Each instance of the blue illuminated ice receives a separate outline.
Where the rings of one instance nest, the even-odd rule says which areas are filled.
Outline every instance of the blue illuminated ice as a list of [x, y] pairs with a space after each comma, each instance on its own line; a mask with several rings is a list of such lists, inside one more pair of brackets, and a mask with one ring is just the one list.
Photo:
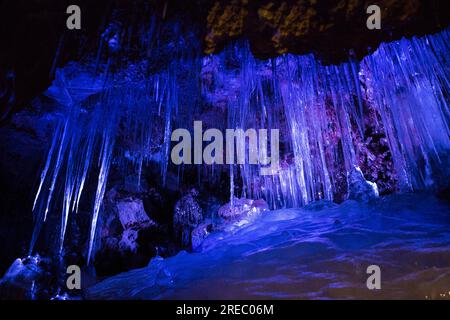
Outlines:
[[[448, 297], [450, 278], [450, 209], [448, 203], [426, 194], [384, 196], [367, 202], [347, 201], [340, 205], [325, 201], [317, 202], [302, 209], [285, 209], [263, 213], [251, 222], [239, 227], [235, 226], [225, 231], [211, 234], [196, 253], [181, 252], [176, 256], [165, 259], [155, 257], [146, 268], [134, 270], [108, 278], [87, 290], [86, 297], [92, 299], [202, 299], [321, 298], [325, 299], [336, 298], [344, 299], [357, 298], [402, 298], [419, 299]], [[369, 291], [366, 286], [366, 267], [374, 264], [380, 266], [382, 274], [382, 290]]]
[[[190, 127], [194, 111], [202, 99], [212, 103], [225, 98], [223, 123], [213, 124], [219, 127], [253, 129], [287, 127], [283, 133], [285, 158], [281, 170], [272, 176], [260, 176], [259, 166], [246, 164], [225, 166], [230, 178], [230, 200], [239, 197], [265, 200], [272, 209], [300, 207], [321, 200], [333, 201], [344, 191], [345, 177], [358, 164], [356, 136], [365, 134], [365, 106], [380, 115], [379, 128], [384, 131], [395, 170], [392, 175], [398, 183], [398, 189], [403, 192], [433, 189], [439, 180], [448, 180], [448, 165], [450, 148], [449, 129], [450, 115], [448, 107], [449, 90], [448, 67], [448, 29], [438, 34], [383, 44], [360, 62], [352, 60], [337, 66], [324, 66], [312, 55], [299, 56], [285, 55], [266, 61], [255, 60], [246, 44], [239, 42], [215, 56], [188, 58], [184, 55], [168, 63], [166, 68], [149, 75], [136, 72], [137, 66], [131, 61], [116, 73], [110, 73], [107, 64], [102, 74], [96, 74], [97, 66], [71, 66], [57, 72], [55, 82], [46, 94], [61, 105], [62, 111], [40, 178], [33, 207], [36, 223], [30, 247], [30, 255], [49, 214], [60, 217], [58, 253], [63, 251], [68, 221], [77, 213], [80, 203], [87, 198], [85, 194], [87, 179], [96, 185], [94, 197], [87, 206], [91, 216], [91, 226], [85, 232], [90, 236], [86, 257], [90, 263], [95, 255], [95, 236], [111, 165], [119, 162], [139, 178], [143, 167], [158, 156], [162, 182], [165, 186], [169, 170], [181, 170], [170, 163], [170, 137], [173, 127]], [[222, 172], [218, 166], [199, 167], [199, 180], [217, 181]], [[213, 88], [199, 87], [202, 70], [198, 64], [203, 60], [203, 69], [211, 68]], [[157, 141], [151, 130], [161, 122], [163, 130], [159, 150], [152, 152], [150, 146]], [[121, 134], [125, 134], [135, 147], [126, 151], [115, 142]], [[236, 194], [237, 179], [242, 181], [242, 194]]]

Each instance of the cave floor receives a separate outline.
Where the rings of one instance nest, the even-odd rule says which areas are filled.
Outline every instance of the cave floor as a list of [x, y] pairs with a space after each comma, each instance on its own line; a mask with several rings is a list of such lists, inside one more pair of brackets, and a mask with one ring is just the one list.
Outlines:
[[[200, 252], [192, 253], [181, 252], [176, 256], [166, 259], [154, 258], [146, 268], [133, 270], [108, 278], [85, 290], [85, 297], [89, 299], [350, 299], [450, 299], [450, 204], [429, 194], [405, 194], [382, 197], [367, 203], [347, 201], [339, 205], [321, 202], [299, 209], [288, 209], [266, 212], [245, 225], [231, 227], [225, 232], [214, 233], [205, 239]], [[371, 265], [379, 266], [381, 289], [369, 290], [365, 281], [371, 276], [366, 270]]]

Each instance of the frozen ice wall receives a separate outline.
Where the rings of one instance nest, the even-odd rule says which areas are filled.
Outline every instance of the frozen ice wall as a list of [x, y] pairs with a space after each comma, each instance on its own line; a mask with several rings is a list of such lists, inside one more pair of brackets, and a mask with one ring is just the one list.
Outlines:
[[[322, 66], [313, 55], [301, 56], [286, 55], [266, 61], [256, 60], [245, 43], [239, 42], [217, 55], [204, 57], [179, 54], [178, 58], [167, 63], [167, 68], [152, 73], [144, 62], [123, 64], [122, 68], [113, 72], [107, 66], [102, 73], [95, 64], [61, 69], [48, 92], [63, 108], [61, 119], [57, 126], [41, 176], [34, 205], [36, 224], [30, 251], [32, 251], [42, 225], [50, 212], [60, 214], [59, 249], [63, 249], [68, 220], [77, 213], [80, 201], [84, 198], [91, 200], [92, 219], [89, 234], [88, 262], [92, 259], [97, 223], [112, 164], [140, 176], [143, 167], [150, 161], [157, 161], [161, 169], [161, 179], [165, 183], [168, 170], [181, 170], [170, 162], [171, 133], [174, 128], [192, 128], [192, 121], [202, 117], [200, 101], [222, 109], [224, 117], [214, 118], [216, 128], [281, 129], [281, 166], [270, 176], [261, 176], [258, 165], [197, 166], [200, 178], [215, 181], [222, 170], [229, 170], [231, 195], [265, 199], [272, 208], [298, 207], [319, 199], [338, 200], [347, 191], [347, 174], [355, 166], [360, 166], [361, 141], [371, 140], [369, 127], [385, 138], [395, 170], [391, 175], [402, 192], [433, 187], [439, 176], [445, 177], [450, 146], [449, 129], [448, 30], [439, 34], [384, 44], [361, 62], [352, 59], [338, 66]], [[98, 186], [92, 200], [84, 192], [88, 181]], [[234, 187], [237, 182], [242, 185], [239, 195]], [[120, 143], [125, 136], [131, 144]], [[177, 50], [184, 51], [182, 42]], [[163, 129], [155, 133], [156, 126]]]
[[[209, 94], [212, 100], [228, 86], [228, 111], [233, 113], [231, 128], [279, 128], [282, 133], [282, 159], [281, 168], [271, 176], [259, 176], [259, 168], [249, 165], [238, 166], [244, 186], [242, 196], [263, 197], [269, 202], [272, 208], [297, 207], [320, 199], [335, 200], [347, 187], [346, 174], [355, 166], [361, 166], [361, 155], [374, 135], [380, 135], [390, 153], [385, 161], [392, 162], [395, 169], [387, 173], [397, 186], [393, 191], [410, 191], [432, 188], [438, 182], [440, 173], [443, 179], [448, 176], [449, 130], [448, 89], [448, 31], [422, 38], [405, 39], [380, 46], [378, 50], [359, 63], [349, 57], [349, 62], [336, 66], [323, 66], [312, 55], [304, 56], [286, 55], [270, 61], [256, 61], [245, 46], [237, 45], [215, 59], [216, 86]], [[238, 61], [239, 68], [226, 67]], [[373, 181], [377, 182], [377, 177], [370, 176]], [[376, 167], [378, 159], [373, 159]]]

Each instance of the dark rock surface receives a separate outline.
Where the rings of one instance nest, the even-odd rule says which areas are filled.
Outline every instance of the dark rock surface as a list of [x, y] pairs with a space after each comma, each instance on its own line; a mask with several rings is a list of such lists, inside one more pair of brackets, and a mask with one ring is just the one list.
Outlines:
[[[445, 0], [385, 0], [376, 2], [382, 9], [382, 31], [371, 31], [366, 28], [366, 7], [373, 2], [362, 0], [344, 0], [329, 2], [304, 0], [262, 1], [233, 0], [157, 1], [132, 0], [128, 1], [101, 0], [97, 1], [83, 0], [76, 2], [83, 10], [82, 30], [71, 32], [67, 31], [65, 22], [67, 18], [66, 8], [73, 3], [68, 0], [18, 0], [1, 2], [0, 11], [0, 35], [4, 44], [0, 57], [0, 103], [2, 107], [2, 119], [19, 108], [23, 108], [31, 99], [50, 85], [56, 67], [62, 66], [89, 53], [96, 52], [100, 43], [105, 42], [108, 48], [112, 38], [118, 40], [116, 50], [110, 50], [110, 54], [116, 54], [118, 50], [131, 52], [132, 45], [142, 40], [135, 32], [152, 23], [152, 15], [162, 31], [161, 39], [168, 42], [167, 53], [159, 52], [159, 58], [152, 62], [152, 67], [167, 63], [174, 51], [170, 41], [174, 20], [187, 31], [183, 46], [199, 43], [205, 53], [217, 53], [232, 41], [238, 38], [248, 39], [254, 55], [260, 58], [274, 57], [287, 52], [298, 54], [314, 53], [326, 63], [337, 63], [347, 60], [350, 49], [360, 58], [367, 54], [369, 46], [373, 51], [381, 41], [390, 41], [401, 37], [436, 32], [449, 24], [449, 2]], [[135, 34], [130, 38], [125, 35]], [[154, 54], [149, 59], [156, 59]]]
[[[95, 265], [99, 276], [114, 274], [132, 268], [142, 267], [147, 264], [151, 258], [157, 255], [165, 256], [170, 253], [171, 247], [167, 224], [155, 222], [150, 218], [145, 209], [143, 199], [145, 192], [137, 193], [130, 193], [123, 190], [119, 190], [112, 188], [105, 197], [105, 212], [102, 216], [103, 221], [100, 234], [101, 242], [95, 260]], [[125, 183], [122, 187], [127, 186]]]
[[192, 243], [192, 238], [191, 234], [194, 229], [202, 222], [203, 218], [203, 214], [202, 209], [199, 204], [196, 198], [198, 197], [198, 190], [192, 189], [175, 204], [174, 213], [174, 231], [176, 240], [180, 243], [182, 247], [189, 248]]
[[32, 206], [34, 198], [33, 191], [41, 166], [44, 161], [48, 146], [51, 140], [51, 135], [53, 131], [54, 119], [55, 114], [50, 113], [36, 105], [33, 111], [25, 110], [12, 116], [9, 123], [0, 126], [0, 232], [0, 273], [4, 272], [14, 259], [27, 253], [33, 226]]
[[[370, 46], [374, 50], [380, 42], [419, 33], [435, 32], [438, 25], [444, 27], [449, 23], [449, 16], [443, 12], [448, 12], [448, 2], [443, 1], [397, 0], [385, 0], [376, 2], [363, 0], [348, 1], [344, 0], [335, 1], [291, 0], [277, 1], [265, 0], [261, 1], [231, 0], [229, 1], [214, 1], [207, 18], [207, 34], [205, 38], [205, 52], [210, 53], [220, 51], [230, 40], [243, 36], [249, 39], [252, 50], [256, 57], [265, 58], [281, 55], [288, 52], [298, 54], [314, 52], [324, 61], [334, 63], [341, 61], [347, 57], [351, 48], [358, 58], [366, 55]], [[366, 28], [367, 13], [365, 8], [375, 3], [381, 8], [382, 18], [382, 29], [378, 31], [371, 31]]]

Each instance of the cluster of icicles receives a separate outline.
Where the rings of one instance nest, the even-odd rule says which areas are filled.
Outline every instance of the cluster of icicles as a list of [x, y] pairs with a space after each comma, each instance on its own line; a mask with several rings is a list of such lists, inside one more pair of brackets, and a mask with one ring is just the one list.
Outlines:
[[[63, 98], [67, 110], [56, 128], [37, 191], [34, 206], [36, 225], [30, 249], [32, 251], [42, 225], [51, 213], [60, 215], [59, 251], [62, 252], [69, 219], [76, 214], [84, 196], [86, 203], [91, 203], [92, 218], [89, 233], [88, 262], [92, 261], [96, 231], [112, 163], [132, 170], [140, 177], [143, 166], [150, 161], [159, 161], [161, 169], [161, 178], [164, 182], [171, 165], [180, 172], [170, 161], [171, 132], [175, 127], [190, 128], [201, 97], [211, 101], [218, 90], [228, 90], [225, 123], [216, 127], [241, 128], [279, 128], [283, 120], [287, 130], [285, 154], [291, 154], [291, 161], [271, 176], [260, 176], [258, 165], [198, 166], [199, 176], [212, 180], [216, 179], [222, 170], [230, 170], [231, 196], [235, 194], [235, 178], [242, 179], [242, 196], [250, 198], [264, 198], [272, 208], [297, 207], [319, 199], [333, 200], [336, 184], [334, 173], [338, 171], [349, 171], [357, 163], [352, 132], [354, 126], [364, 136], [364, 120], [363, 93], [370, 98], [380, 116], [392, 156], [400, 190], [406, 191], [426, 188], [431, 182], [432, 168], [439, 167], [443, 156], [450, 150], [448, 97], [449, 83], [448, 75], [449, 37], [448, 30], [435, 35], [383, 44], [373, 53], [359, 62], [352, 60], [337, 66], [322, 66], [312, 55], [300, 56], [286, 55], [266, 61], [255, 60], [246, 45], [237, 44], [218, 55], [173, 61], [167, 68], [141, 81], [122, 81], [101, 79], [98, 91], [91, 82], [80, 81], [72, 86], [61, 70], [57, 77], [58, 96]], [[213, 76], [212, 88], [201, 88], [202, 69], [211, 71]], [[96, 94], [94, 98], [81, 97], [74, 92], [87, 83]], [[338, 144], [325, 135], [331, 123], [338, 134]], [[116, 141], [123, 136], [135, 143], [128, 149]], [[156, 138], [153, 128], [164, 120], [163, 132]], [[161, 142], [157, 155], [151, 148], [158, 138]], [[97, 186], [94, 194], [85, 190], [88, 184]], [[227, 88], [234, 85], [236, 89], [232, 95]]]

